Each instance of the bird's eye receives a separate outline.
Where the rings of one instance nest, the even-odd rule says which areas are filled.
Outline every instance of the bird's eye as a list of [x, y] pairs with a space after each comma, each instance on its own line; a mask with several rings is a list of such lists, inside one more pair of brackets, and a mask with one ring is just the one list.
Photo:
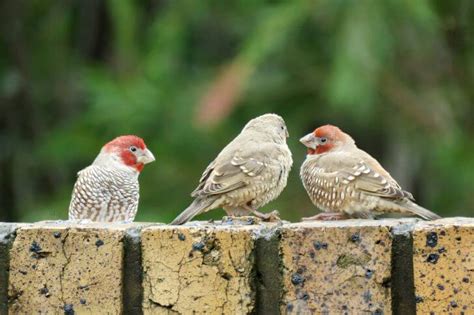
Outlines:
[[281, 130], [284, 130], [286, 128], [283, 126], [281, 126]]
[[326, 143], [327, 142], [327, 138], [323, 137], [321, 138], [320, 139], [321, 144], [322, 143]]
[[136, 152], [137, 150], [138, 149], [134, 146], [132, 146], [128, 149], [132, 152]]

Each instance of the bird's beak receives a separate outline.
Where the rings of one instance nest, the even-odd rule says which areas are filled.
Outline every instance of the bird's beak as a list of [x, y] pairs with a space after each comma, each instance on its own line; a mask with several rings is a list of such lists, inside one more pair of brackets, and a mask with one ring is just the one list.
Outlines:
[[317, 141], [317, 140], [313, 133], [310, 133], [300, 139], [300, 142], [305, 145], [305, 146], [314, 150], [316, 149], [318, 144]]
[[289, 134], [288, 129], [284, 130], [286, 131], [286, 138], [289, 138]]
[[155, 158], [151, 151], [149, 149], [145, 149], [144, 151], [143, 149], [142, 155], [137, 158], [137, 162], [140, 163], [147, 164], [152, 162], [155, 161]]

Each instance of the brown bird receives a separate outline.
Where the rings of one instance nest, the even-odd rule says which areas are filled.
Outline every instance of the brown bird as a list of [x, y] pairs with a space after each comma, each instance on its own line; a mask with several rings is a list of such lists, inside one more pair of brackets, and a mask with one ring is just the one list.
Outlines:
[[191, 194], [195, 199], [188, 208], [183, 211], [171, 224], [182, 224], [190, 220], [197, 215], [216, 208], [223, 208], [229, 216], [247, 215], [251, 213], [263, 219], [270, 219], [275, 217], [275, 213], [264, 214], [256, 210], [278, 197], [287, 184], [287, 178], [292, 165], [292, 158], [291, 153], [286, 143], [288, 132], [284, 120], [276, 114], [265, 114], [249, 121], [238, 136], [223, 149], [216, 158], [204, 171], [197, 187]]
[[416, 215], [428, 220], [439, 219], [438, 215], [416, 204], [411, 193], [405, 191], [375, 159], [364, 151], [359, 149], [352, 138], [337, 127], [330, 125], [326, 125], [318, 128], [313, 132], [305, 136], [299, 140], [308, 148], [306, 159], [302, 165], [300, 175], [304, 186], [312, 202], [324, 212], [315, 216], [303, 219], [310, 220], [324, 220], [343, 219], [348, 217], [369, 218], [385, 213], [396, 213]]

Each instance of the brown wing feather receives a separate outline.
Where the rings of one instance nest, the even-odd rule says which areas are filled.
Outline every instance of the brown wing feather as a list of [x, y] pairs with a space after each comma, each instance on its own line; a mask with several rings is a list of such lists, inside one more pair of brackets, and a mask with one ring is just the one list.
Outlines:
[[264, 163], [253, 157], [242, 157], [238, 151], [231, 160], [219, 163], [214, 161], [210, 164], [201, 177], [199, 185], [192, 194], [193, 197], [220, 194], [244, 187], [246, 186], [249, 178], [256, 176], [262, 172], [265, 167]]
[[406, 198], [413, 199], [413, 196], [408, 192], [402, 189], [398, 183], [391, 177], [389, 173], [382, 168], [378, 162], [373, 163], [369, 160], [360, 162], [350, 170], [341, 171], [343, 180], [353, 183], [356, 189], [365, 193], [389, 199], [399, 199]]

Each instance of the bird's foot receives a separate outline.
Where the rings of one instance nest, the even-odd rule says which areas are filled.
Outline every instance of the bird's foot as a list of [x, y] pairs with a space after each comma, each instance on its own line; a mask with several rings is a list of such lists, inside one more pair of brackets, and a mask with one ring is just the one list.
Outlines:
[[302, 221], [326, 221], [343, 220], [348, 219], [347, 215], [343, 213], [335, 212], [323, 212], [311, 217], [304, 217], [303, 216]]
[[280, 213], [276, 210], [274, 210], [269, 213], [263, 213], [256, 210], [254, 210], [252, 211], [255, 216], [260, 219], [267, 222], [277, 222], [281, 221], [279, 214]]
[[240, 225], [251, 225], [258, 224], [262, 221], [260, 218], [252, 216], [235, 216], [231, 215], [229, 216], [224, 216], [221, 220], [222, 224], [229, 225], [239, 224]]

